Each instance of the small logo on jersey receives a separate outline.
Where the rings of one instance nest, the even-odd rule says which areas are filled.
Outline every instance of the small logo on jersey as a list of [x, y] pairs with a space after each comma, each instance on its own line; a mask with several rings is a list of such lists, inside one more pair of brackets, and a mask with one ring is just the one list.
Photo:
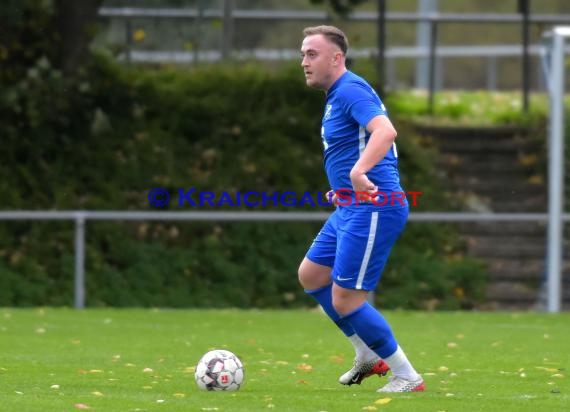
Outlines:
[[326, 105], [326, 108], [324, 116], [324, 120], [328, 120], [330, 118], [332, 110], [332, 105], [328, 104], [330, 105]]

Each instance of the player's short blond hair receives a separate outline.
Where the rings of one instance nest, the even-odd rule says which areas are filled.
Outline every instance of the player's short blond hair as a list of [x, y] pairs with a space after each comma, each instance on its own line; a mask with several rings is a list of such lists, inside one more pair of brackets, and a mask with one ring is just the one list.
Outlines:
[[346, 55], [348, 48], [348, 40], [346, 36], [343, 31], [338, 28], [334, 26], [324, 25], [319, 25], [321, 26], [307, 27], [303, 30], [303, 34], [305, 37], [320, 34], [324, 36], [331, 42], [339, 47], [344, 55]]

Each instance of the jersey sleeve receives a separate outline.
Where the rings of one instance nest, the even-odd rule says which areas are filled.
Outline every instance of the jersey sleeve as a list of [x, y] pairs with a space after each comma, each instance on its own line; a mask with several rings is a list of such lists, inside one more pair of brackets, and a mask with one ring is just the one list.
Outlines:
[[378, 96], [371, 87], [362, 85], [363, 84], [352, 84], [341, 91], [340, 96], [344, 102], [345, 108], [348, 114], [360, 125], [364, 127], [377, 115], [387, 115], [387, 112], [383, 104]]

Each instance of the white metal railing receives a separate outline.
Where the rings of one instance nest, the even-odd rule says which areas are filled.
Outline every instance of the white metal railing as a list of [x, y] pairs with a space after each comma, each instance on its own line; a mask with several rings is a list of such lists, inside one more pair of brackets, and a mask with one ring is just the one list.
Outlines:
[[[504, 23], [519, 24], [523, 22], [523, 17], [521, 13], [450, 13], [432, 12], [428, 13], [406, 12], [387, 12], [385, 16], [387, 22], [418, 22], [453, 23]], [[207, 19], [224, 19], [224, 11], [220, 8], [153, 8], [131, 7], [101, 7], [99, 11], [99, 16], [107, 18], [155, 18], [188, 19], [200, 18]], [[232, 9], [231, 18], [239, 20], [274, 20], [323, 21], [330, 20], [332, 16], [327, 11], [271, 10], [249, 9]], [[529, 22], [537, 24], [561, 24], [570, 22], [570, 14], [529, 14]], [[376, 22], [379, 14], [375, 11], [356, 11], [347, 16], [348, 21], [359, 21]]]
[[[221, 60], [221, 51], [213, 49], [199, 51], [197, 56], [193, 51], [165, 50], [130, 50], [130, 57], [133, 62], [149, 63], [164, 62], [191, 63], [195, 60], [205, 62], [213, 62]], [[500, 44], [496, 45], [473, 45], [451, 46], [438, 46], [434, 55], [439, 58], [448, 57], [517, 57], [521, 55], [524, 46], [518, 44]], [[236, 50], [232, 55], [236, 60], [255, 59], [271, 61], [284, 60], [299, 60], [299, 53], [298, 49], [275, 49], [257, 48], [249, 50]], [[389, 59], [429, 57], [430, 52], [429, 48], [410, 46], [395, 46], [387, 48], [384, 56]], [[348, 51], [348, 57], [359, 58], [366, 58], [378, 55], [378, 50], [374, 48], [355, 48]], [[529, 53], [533, 55], [539, 55], [542, 48], [540, 44], [529, 45]]]
[[[253, 49], [231, 50], [233, 21], [303, 21], [324, 22], [331, 21], [332, 15], [326, 11], [246, 9], [234, 8], [233, 3], [222, 2], [221, 7], [175, 8], [106, 7], [99, 8], [99, 16], [104, 19], [119, 19], [125, 22], [125, 52], [119, 57], [127, 62], [148, 63], [172, 63], [183, 64], [218, 61], [229, 56], [236, 59], [280, 60], [298, 58], [298, 50], [281, 50]], [[506, 45], [481, 45], [441, 46], [434, 43], [435, 51], [427, 47], [409, 47], [391, 46], [381, 52], [380, 47], [350, 51], [350, 56], [366, 55], [386, 58], [389, 66], [386, 71], [390, 78], [386, 79], [388, 85], [393, 87], [398, 83], [395, 79], [394, 60], [401, 58], [429, 58], [429, 60], [451, 57], [484, 57], [487, 61], [487, 88], [495, 90], [498, 76], [497, 59], [517, 55], [527, 55], [524, 46]], [[385, 22], [424, 23], [434, 28], [442, 24], [456, 23], [467, 24], [504, 24], [539, 25], [570, 24], [570, 14], [529, 14], [527, 20], [522, 13], [452, 13], [430, 12], [387, 12], [382, 16]], [[195, 35], [197, 38], [192, 51], [172, 50], [132, 50], [132, 21], [142, 19], [192, 21], [197, 27]], [[222, 40], [219, 50], [200, 50], [199, 28], [201, 20], [220, 20], [222, 24]], [[380, 18], [380, 11], [356, 11], [345, 17], [348, 21], [378, 23]], [[436, 71], [438, 86], [443, 82], [443, 65], [438, 63]], [[536, 54], [536, 46], [529, 46], [529, 53]], [[523, 76], [528, 80], [528, 72]]]
[[[256, 221], [260, 222], [291, 221], [324, 221], [331, 214], [327, 212], [294, 212], [238, 211], [234, 212], [224, 211], [161, 212], [157, 211], [89, 211], [85, 210], [71, 211], [17, 211], [0, 211], [0, 221], [42, 220], [46, 221], [63, 220], [75, 222], [75, 231], [74, 246], [75, 250], [74, 293], [74, 306], [78, 309], [84, 308], [86, 296], [85, 287], [85, 252], [86, 224], [87, 220], [124, 221], [223, 221]], [[495, 213], [437, 212], [412, 212], [408, 217], [411, 222], [546, 222], [553, 217], [546, 213]], [[561, 294], [548, 294], [548, 307], [560, 307]], [[557, 223], [561, 228], [565, 222], [570, 222], [570, 213], [562, 213], [556, 216]], [[559, 275], [557, 278], [548, 278], [549, 283], [556, 279], [560, 283], [561, 279]], [[562, 230], [557, 233], [562, 237]]]

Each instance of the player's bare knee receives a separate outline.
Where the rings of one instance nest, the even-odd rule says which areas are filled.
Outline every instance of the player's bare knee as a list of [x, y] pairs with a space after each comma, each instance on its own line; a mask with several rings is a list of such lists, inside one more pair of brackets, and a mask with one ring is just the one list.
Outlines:
[[298, 279], [300, 284], [306, 289], [307, 289], [306, 285], [307, 281], [307, 279], [309, 276], [307, 272], [304, 268], [302, 264], [301, 264], [298, 269]]
[[342, 316], [347, 314], [350, 312], [349, 307], [349, 301], [345, 296], [341, 296], [333, 294], [333, 296], [332, 303], [335, 310], [338, 314]]
[[303, 288], [308, 290], [317, 289], [321, 287], [327, 285], [321, 279], [321, 278], [317, 272], [311, 271], [300, 267], [298, 273], [298, 277], [299, 281]]
[[308, 290], [317, 289], [325, 286], [330, 283], [330, 276], [331, 268], [317, 264], [306, 259], [304, 259], [301, 263], [298, 269], [298, 279], [303, 288]]
[[298, 269], [298, 275], [299, 283], [306, 289], [311, 289], [311, 287], [314, 282], [314, 274], [306, 264], [304, 260], [300, 265]]
[[346, 315], [352, 312], [360, 307], [366, 300], [367, 292], [361, 290], [347, 289], [340, 286], [336, 284], [333, 285], [332, 303], [335, 310], [338, 314], [342, 315]]

